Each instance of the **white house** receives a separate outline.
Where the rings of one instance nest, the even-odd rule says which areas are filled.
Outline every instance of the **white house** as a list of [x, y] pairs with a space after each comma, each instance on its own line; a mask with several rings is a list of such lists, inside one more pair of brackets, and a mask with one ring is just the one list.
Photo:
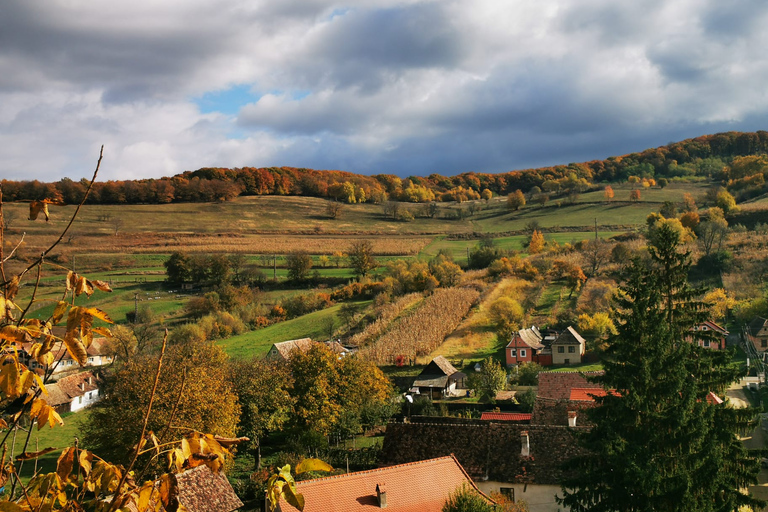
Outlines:
[[97, 402], [101, 399], [102, 395], [99, 388], [102, 380], [92, 372], [87, 371], [61, 378], [58, 382], [46, 385], [46, 389], [48, 392], [46, 399], [50, 406], [54, 407], [58, 412], [76, 412]]

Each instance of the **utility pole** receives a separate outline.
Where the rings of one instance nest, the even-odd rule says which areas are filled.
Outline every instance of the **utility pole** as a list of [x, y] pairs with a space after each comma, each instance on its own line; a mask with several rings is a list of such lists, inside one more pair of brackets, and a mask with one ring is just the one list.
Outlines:
[[276, 254], [274, 254], [273, 257], [273, 281], [277, 282], [276, 273]]
[[138, 293], [135, 293], [134, 302], [134, 324], [138, 323]]
[[595, 223], [595, 239], [597, 242], [598, 238], [598, 231], [597, 224], [597, 220], [596, 218], [594, 219]]

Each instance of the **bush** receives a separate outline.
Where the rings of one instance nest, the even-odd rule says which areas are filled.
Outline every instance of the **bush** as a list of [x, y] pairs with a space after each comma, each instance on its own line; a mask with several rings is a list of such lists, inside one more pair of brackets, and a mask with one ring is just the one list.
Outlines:
[[528, 389], [522, 393], [514, 395], [522, 411], [528, 413], [532, 412], [534, 407], [536, 396], [536, 392], [532, 389]]
[[518, 384], [522, 385], [533, 386], [538, 385], [538, 374], [545, 369], [538, 363], [531, 362], [529, 363], [523, 363], [518, 366], [517, 379]]

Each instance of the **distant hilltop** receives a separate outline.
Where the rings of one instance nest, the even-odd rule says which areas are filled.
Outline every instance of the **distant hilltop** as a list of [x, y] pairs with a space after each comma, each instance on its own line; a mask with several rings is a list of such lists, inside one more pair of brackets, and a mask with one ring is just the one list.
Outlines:
[[[207, 167], [157, 179], [97, 182], [88, 199], [90, 204], [160, 204], [176, 202], [200, 202], [227, 201], [240, 196], [265, 195], [287, 195], [321, 197], [347, 203], [382, 202], [389, 200], [413, 202], [462, 201], [509, 194], [516, 191], [561, 193], [598, 184], [631, 181], [635, 178], [653, 180], [663, 187], [669, 180], [705, 178], [721, 183], [736, 194], [740, 200], [765, 193], [768, 174], [768, 131], [752, 132], [729, 132], [702, 136], [631, 154], [586, 162], [492, 174], [469, 172], [450, 177], [434, 174], [403, 179], [392, 174], [364, 175], [341, 171], [282, 167], [258, 168], [248, 167], [232, 169]], [[5, 201], [54, 199], [70, 203], [79, 203], [87, 185], [87, 180], [75, 181], [66, 178], [54, 183], [0, 180]]]

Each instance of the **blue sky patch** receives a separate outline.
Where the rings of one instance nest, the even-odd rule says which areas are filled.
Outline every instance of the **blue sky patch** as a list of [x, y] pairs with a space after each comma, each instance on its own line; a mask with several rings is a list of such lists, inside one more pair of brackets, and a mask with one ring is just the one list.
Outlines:
[[258, 101], [261, 97], [253, 93], [249, 84], [241, 84], [219, 91], [207, 92], [200, 97], [192, 98], [192, 100], [198, 107], [202, 114], [218, 112], [228, 115], [236, 115], [243, 106]]

